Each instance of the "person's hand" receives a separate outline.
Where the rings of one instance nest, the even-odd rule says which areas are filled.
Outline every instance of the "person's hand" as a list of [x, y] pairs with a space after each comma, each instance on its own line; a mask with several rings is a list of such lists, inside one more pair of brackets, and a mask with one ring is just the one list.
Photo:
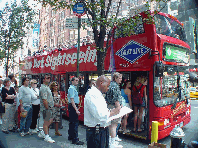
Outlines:
[[22, 108], [21, 106], [21, 112], [25, 111], [24, 110], [23, 106]]
[[79, 115], [80, 115], [80, 113], [77, 109], [76, 113]]
[[17, 103], [14, 99], [14, 105], [16, 106]]
[[119, 114], [121, 109], [120, 107], [116, 107], [118, 108], [114, 108], [110, 111], [113, 112], [114, 115]]

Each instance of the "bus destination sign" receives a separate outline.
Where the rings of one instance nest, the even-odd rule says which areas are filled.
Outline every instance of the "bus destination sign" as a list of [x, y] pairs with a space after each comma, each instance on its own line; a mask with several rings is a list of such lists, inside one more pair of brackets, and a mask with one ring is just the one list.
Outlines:
[[151, 49], [135, 41], [132, 40], [130, 41], [126, 44], [119, 50], [115, 53], [117, 55], [122, 58], [131, 63], [133, 63], [139, 59], [151, 50]]
[[165, 44], [165, 52], [166, 50], [164, 57], [165, 55], [165, 60], [170, 61], [176, 62], [187, 63], [189, 62], [189, 55], [188, 50], [183, 48], [167, 44]]

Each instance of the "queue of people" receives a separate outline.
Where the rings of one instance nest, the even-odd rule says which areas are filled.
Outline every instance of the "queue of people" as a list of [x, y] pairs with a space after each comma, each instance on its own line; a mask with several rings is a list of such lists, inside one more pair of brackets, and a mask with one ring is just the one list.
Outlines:
[[[104, 75], [100, 76], [97, 80], [91, 80], [84, 99], [84, 125], [87, 126], [86, 135], [87, 143], [87, 147], [105, 148], [124, 147], [118, 143], [122, 141], [117, 134], [117, 129], [121, 123], [121, 130], [125, 133], [129, 132], [127, 129], [127, 120], [129, 115], [127, 114], [121, 117], [108, 122], [106, 121], [112, 116], [118, 114], [123, 106], [125, 106], [132, 109], [132, 105], [134, 105], [134, 126], [133, 131], [141, 132], [141, 123], [142, 113], [147, 104], [147, 97], [146, 92], [147, 78], [142, 76], [138, 77], [135, 82], [131, 92], [131, 80], [125, 80], [122, 89], [120, 89], [120, 85], [123, 79], [121, 74], [116, 71], [113, 75], [113, 80], [111, 81]], [[3, 121], [2, 131], [7, 134], [16, 130], [16, 123], [22, 137], [28, 134], [38, 133], [38, 136], [48, 142], [52, 143], [56, 142], [49, 135], [49, 127], [53, 122], [55, 126], [55, 136], [63, 136], [58, 129], [58, 124], [60, 121], [60, 108], [62, 104], [58, 90], [58, 82], [51, 82], [51, 74], [44, 74], [43, 84], [41, 84], [40, 91], [37, 87], [37, 81], [33, 79], [31, 81], [26, 77], [22, 77], [22, 85], [18, 90], [18, 87], [11, 87], [11, 78], [6, 78], [3, 82], [3, 86], [1, 92], [2, 96], [2, 100], [5, 104], [5, 112], [2, 116], [2, 123]], [[85, 143], [78, 139], [78, 116], [81, 114], [78, 107], [79, 103], [79, 97], [77, 89], [77, 85], [79, 84], [79, 78], [73, 76], [67, 95], [68, 99], [69, 121], [68, 140], [72, 140], [72, 144], [82, 145]], [[133, 93], [137, 92], [139, 91], [143, 100], [143, 104], [138, 104], [132, 101]], [[44, 120], [43, 129], [39, 131], [37, 121], [39, 113], [42, 114]], [[17, 121], [13, 113], [17, 112]], [[30, 83], [31, 87], [28, 87]], [[136, 127], [138, 122], [138, 128]]]

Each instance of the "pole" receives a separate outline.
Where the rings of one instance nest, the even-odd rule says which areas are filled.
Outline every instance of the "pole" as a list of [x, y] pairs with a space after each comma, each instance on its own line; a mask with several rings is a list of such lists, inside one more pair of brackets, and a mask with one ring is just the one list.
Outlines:
[[156, 121], [152, 121], [152, 125], [151, 138], [151, 143], [155, 142], [156, 143], [157, 143], [158, 137], [158, 122]]
[[[77, 54], [77, 77], [79, 77], [79, 59], [80, 45], [80, 35], [81, 21], [81, 16], [78, 16], [78, 41]], [[79, 86], [78, 84], [77, 91], [79, 90]]]

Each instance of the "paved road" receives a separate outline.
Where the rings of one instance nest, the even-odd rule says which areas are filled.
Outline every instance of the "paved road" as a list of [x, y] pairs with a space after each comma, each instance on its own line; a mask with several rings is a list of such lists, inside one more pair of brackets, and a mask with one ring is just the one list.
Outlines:
[[[86, 148], [86, 143], [82, 146], [78, 146], [71, 144], [71, 142], [67, 140], [68, 136], [68, 120], [63, 119], [63, 129], [60, 129], [60, 131], [63, 136], [59, 137], [54, 135], [54, 129], [50, 129], [49, 134], [49, 135], [57, 142], [52, 144], [46, 142], [42, 139], [37, 136], [37, 134], [31, 135], [30, 135], [23, 137], [19, 136], [19, 133], [3, 134], [0, 129], [0, 138], [1, 142], [5, 147], [6, 148]], [[188, 143], [193, 140], [198, 140], [198, 113], [197, 115], [198, 109], [198, 100], [192, 100], [191, 115], [192, 118], [190, 123], [183, 128], [185, 135], [184, 139], [186, 143]], [[120, 135], [120, 136], [123, 140], [123, 141], [119, 143], [122, 144], [124, 148], [147, 148], [148, 144], [141, 140], [132, 138], [133, 137], [128, 137]], [[86, 142], [86, 136], [85, 138], [86, 132], [85, 128], [82, 123], [81, 125], [80, 123], [79, 130], [79, 138], [84, 142]], [[167, 144], [167, 148], [169, 148], [171, 140], [170, 136], [159, 141], [159, 143]], [[0, 128], [1, 130], [1, 126], [0, 124]]]

